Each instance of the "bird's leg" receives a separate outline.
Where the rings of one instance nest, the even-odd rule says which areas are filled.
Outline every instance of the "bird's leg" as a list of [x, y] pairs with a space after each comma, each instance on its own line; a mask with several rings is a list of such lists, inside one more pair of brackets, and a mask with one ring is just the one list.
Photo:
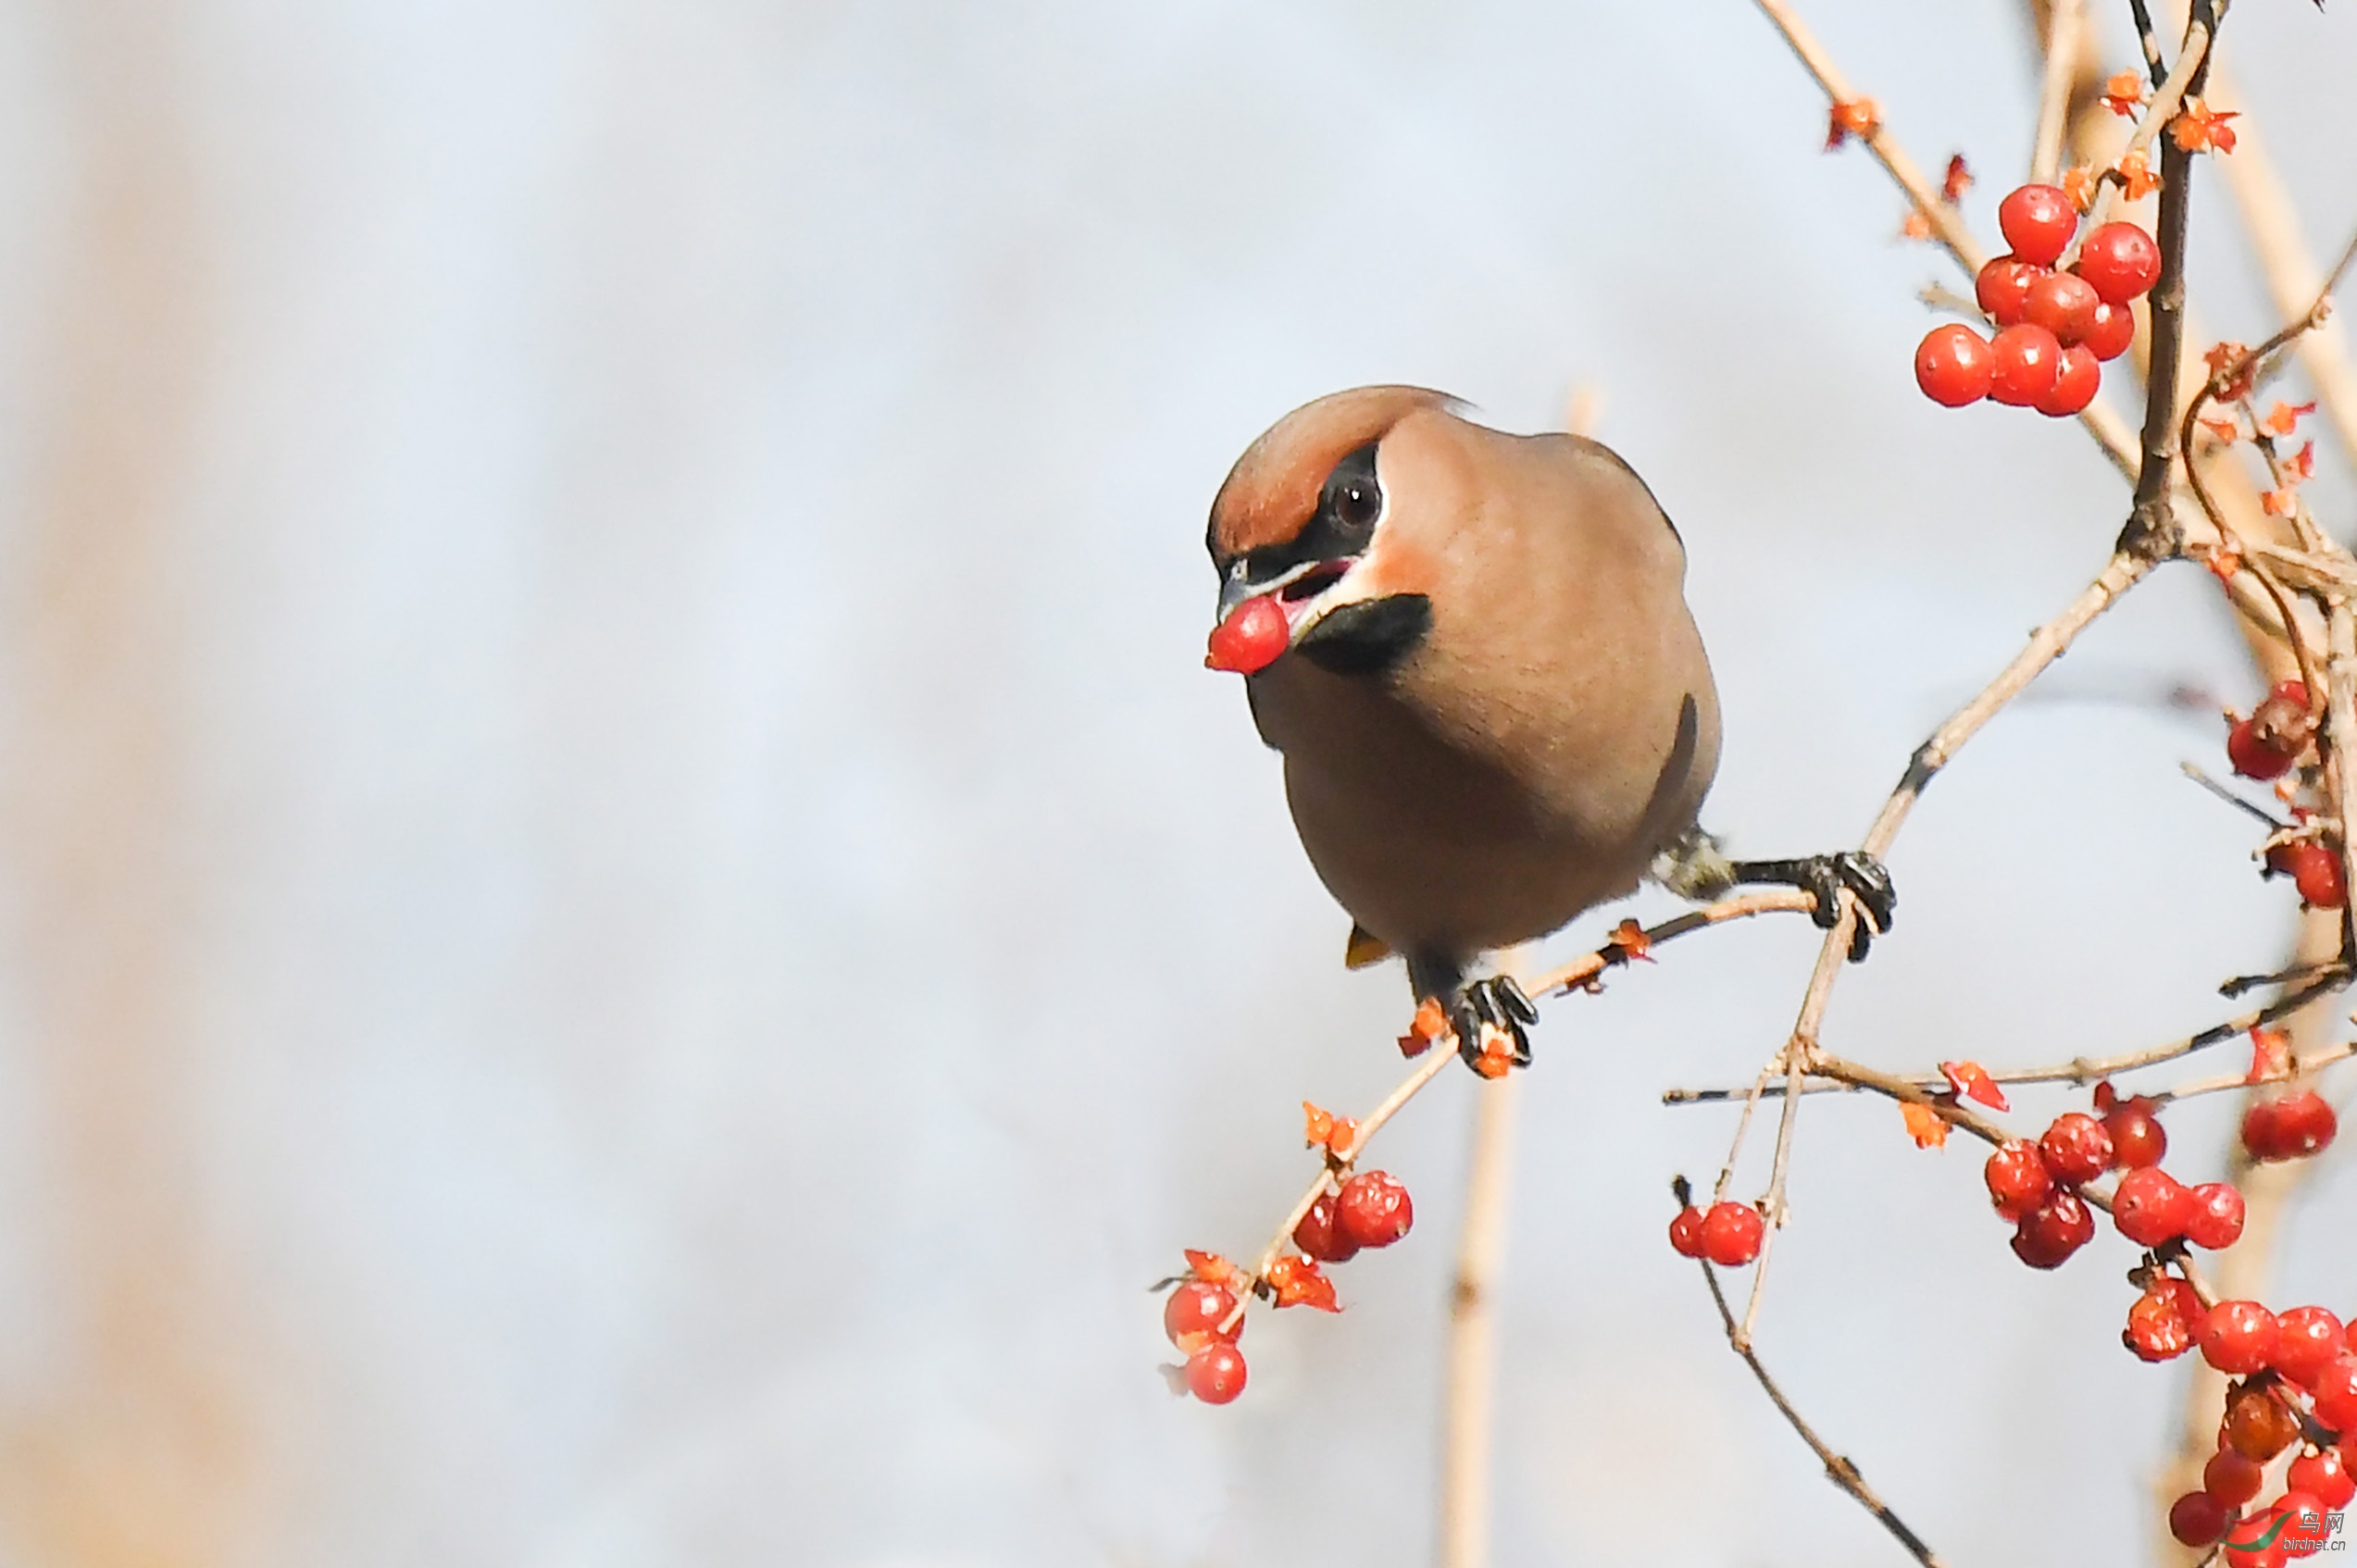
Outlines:
[[1839, 918], [1839, 891], [1846, 887], [1857, 899], [1865, 916], [1854, 927], [1849, 956], [1853, 963], [1864, 958], [1873, 937], [1889, 929], [1895, 909], [1895, 890], [1888, 872], [1877, 859], [1862, 852], [1849, 851], [1794, 859], [1765, 861], [1732, 861], [1726, 856], [1718, 840], [1696, 827], [1658, 855], [1652, 868], [1652, 878], [1679, 896], [1699, 902], [1719, 898], [1736, 886], [1768, 884], [1796, 887], [1810, 893], [1815, 901], [1814, 920], [1820, 928], [1832, 929]]
[[1731, 862], [1728, 865], [1737, 885], [1774, 884], [1793, 886], [1811, 893], [1815, 904], [1811, 916], [1820, 928], [1830, 929], [1839, 921], [1839, 891], [1845, 888], [1854, 895], [1864, 915], [1852, 928], [1849, 957], [1853, 964], [1866, 956], [1873, 937], [1889, 931], [1895, 912], [1896, 895], [1890, 877], [1879, 860], [1860, 851], [1844, 851], [1789, 860]]

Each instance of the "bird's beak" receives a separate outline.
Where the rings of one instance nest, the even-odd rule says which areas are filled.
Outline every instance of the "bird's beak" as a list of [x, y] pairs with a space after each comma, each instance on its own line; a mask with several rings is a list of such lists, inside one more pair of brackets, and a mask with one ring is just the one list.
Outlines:
[[1332, 606], [1328, 601], [1359, 558], [1350, 556], [1302, 563], [1271, 579], [1254, 581], [1239, 561], [1222, 580], [1216, 616], [1223, 623], [1244, 602], [1265, 595], [1273, 595], [1286, 615], [1291, 634], [1297, 639], [1305, 627]]

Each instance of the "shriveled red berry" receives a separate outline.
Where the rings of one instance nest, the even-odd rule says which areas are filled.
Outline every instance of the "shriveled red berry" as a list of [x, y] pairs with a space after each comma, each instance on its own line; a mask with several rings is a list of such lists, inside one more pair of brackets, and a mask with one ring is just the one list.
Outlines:
[[2226, 742], [2226, 753], [2232, 770], [2242, 776], [2261, 780], [2273, 779], [2289, 771], [2298, 753], [2269, 742], [2261, 736], [2253, 719], [2244, 719], [2230, 728]]
[[2293, 1487], [2271, 1503], [2269, 1512], [2286, 1521], [2277, 1539], [2290, 1558], [2307, 1557], [2323, 1549], [2329, 1539], [2333, 1522], [2327, 1517], [2329, 1511], [2318, 1497]]
[[2175, 1359], [2192, 1346], [2191, 1325], [2172, 1293], [2164, 1289], [2149, 1289], [2131, 1304], [2122, 1339], [2126, 1348], [2147, 1363]]
[[2239, 1376], [2258, 1372], [2270, 1366], [2278, 1333], [2275, 1316], [2259, 1302], [2246, 1300], [2220, 1301], [2210, 1309], [2197, 1326], [2196, 1338], [2205, 1360], [2217, 1370]]
[[1175, 1347], [1189, 1353], [1216, 1339], [1232, 1341], [1241, 1335], [1243, 1320], [1240, 1315], [1232, 1327], [1221, 1328], [1236, 1306], [1236, 1297], [1225, 1287], [1200, 1280], [1187, 1280], [1175, 1287], [1166, 1303], [1164, 1317], [1166, 1331]]
[[2153, 1166], [2130, 1170], [2121, 1176], [2113, 1199], [2114, 1223], [2124, 1237], [2142, 1247], [2156, 1247], [2181, 1235], [2193, 1212], [2191, 1192], [2163, 1169]]
[[2302, 1305], [2277, 1314], [2278, 1339], [2272, 1364], [2284, 1375], [2301, 1385], [2309, 1384], [2323, 1368], [2346, 1351], [2345, 1328], [2336, 1314], [2319, 1305]]
[[1238, 605], [1210, 634], [1205, 661], [1206, 668], [1251, 674], [1267, 666], [1286, 651], [1290, 643], [1290, 624], [1275, 595], [1263, 594]]
[[2161, 260], [2159, 249], [2152, 237], [2132, 222], [2111, 222], [2093, 229], [2082, 244], [2076, 269], [2105, 302], [2122, 305], [2148, 292], [2158, 279]]
[[1320, 1262], [1341, 1263], [1353, 1257], [1360, 1249], [1359, 1244], [1343, 1232], [1339, 1222], [1335, 1197], [1328, 1193], [1318, 1198], [1293, 1230], [1293, 1240], [1304, 1255]]
[[2139, 1097], [2114, 1102], [2102, 1115], [2104, 1126], [2113, 1142], [2114, 1167], [2125, 1170], [2156, 1166], [2166, 1153], [2167, 1135], [2155, 1115], [2153, 1101]]
[[2041, 1269], [2054, 1269], [2093, 1238], [2094, 1226], [2089, 1210], [2075, 1191], [2061, 1188], [2023, 1216], [2011, 1244], [2017, 1257], [2030, 1267]]
[[1998, 403], [2018, 406], [2033, 406], [2052, 391], [2061, 370], [2062, 347], [2050, 331], [2026, 321], [2002, 330], [1991, 342], [1992, 380], [1989, 396]]
[[2345, 1354], [2330, 1361], [2314, 1375], [2308, 1386], [2312, 1395], [2315, 1415], [2319, 1421], [2347, 1440], [2357, 1438], [2357, 1356]]
[[[2320, 844], [2312, 842], [2299, 846], [2299, 853], [2291, 870], [2296, 888], [2304, 905], [2311, 908], [2336, 909], [2346, 906], [2348, 900], [2341, 857]], [[2331, 1132], [2328, 1126], [2324, 1135], [2327, 1142]]]
[[2229, 1247], [2239, 1238], [2245, 1223], [2245, 1204], [2239, 1190], [2227, 1182], [2199, 1184], [2190, 1189], [2195, 1208], [2187, 1224], [2186, 1238], [2196, 1246], [2214, 1251]]
[[2100, 298], [2081, 341], [2100, 361], [2108, 362], [2125, 353], [2133, 343], [2135, 330], [2134, 315], [2129, 306], [2103, 302]]
[[2101, 384], [2101, 369], [2092, 351], [2081, 344], [2069, 344], [2063, 348], [2056, 380], [2051, 390], [2033, 404], [2038, 412], [2055, 418], [2077, 415], [2092, 402]]
[[2256, 1102], [2246, 1110], [2241, 1125], [2241, 1140], [2252, 1158], [2262, 1161], [2280, 1161], [2310, 1156], [2329, 1146], [2337, 1132], [2337, 1115], [2328, 1102], [2312, 1089], [2301, 1089], [2290, 1094]]
[[1702, 1238], [1705, 1257], [1722, 1266], [1741, 1266], [1753, 1261], [1759, 1253], [1765, 1230], [1764, 1219], [1756, 1209], [1746, 1203], [1721, 1201], [1714, 1204], [1704, 1216]]
[[2297, 1416], [2267, 1388], [2239, 1385], [2229, 1398], [2220, 1429], [2220, 1444], [2261, 1464], [2274, 1458], [2298, 1440], [2301, 1433]]
[[2309, 1450], [2292, 1461], [2286, 1476], [2288, 1488], [2314, 1496], [2328, 1510], [2345, 1509], [2352, 1500], [2357, 1500], [2357, 1476], [2352, 1476], [2337, 1447]]
[[2052, 185], [2034, 183], [2016, 188], [2001, 202], [1998, 214], [2000, 229], [2014, 255], [2030, 263], [2050, 267], [2064, 251], [2078, 224], [2078, 210], [2064, 192]]
[[2047, 328], [2065, 348], [2082, 342], [2093, 329], [2095, 313], [2103, 304], [2090, 284], [2076, 274], [2050, 272], [2031, 284], [2025, 296], [2024, 320]]
[[1193, 1351], [1186, 1361], [1185, 1375], [1188, 1388], [1194, 1397], [1206, 1403], [1219, 1405], [1232, 1401], [1243, 1389], [1247, 1375], [1246, 1362], [1234, 1345], [1217, 1341]]
[[2002, 1217], [2017, 1221], [2045, 1198], [2054, 1185], [2035, 1144], [2017, 1140], [1997, 1149], [1984, 1165], [1984, 1177], [1994, 1207]]
[[1679, 1255], [1690, 1258], [1700, 1258], [1704, 1255], [1703, 1236], [1704, 1213], [1699, 1207], [1689, 1204], [1676, 1217], [1669, 1226], [1669, 1237], [1673, 1248]]
[[2092, 1179], [2111, 1167], [2114, 1151], [2110, 1138], [2101, 1122], [2084, 1113], [2071, 1112], [2059, 1115], [2039, 1139], [2039, 1149], [2043, 1164], [2057, 1181], [2073, 1187]]
[[2028, 290], [2039, 279], [2047, 275], [2047, 268], [2009, 255], [1997, 256], [1985, 265], [1976, 278], [1976, 301], [2000, 330], [2024, 322]]
[[1988, 341], [1965, 325], [1952, 323], [1934, 328], [1919, 343], [1914, 359], [1914, 372], [1920, 390], [1934, 402], [1949, 407], [1965, 406], [1989, 395], [1993, 373], [1993, 359]]
[[2233, 1517], [2232, 1506], [2205, 1491], [2198, 1490], [2183, 1494], [2172, 1504], [2168, 1516], [2168, 1526], [2173, 1537], [2185, 1546], [2198, 1548], [2214, 1543], [2226, 1531]]
[[1337, 1197], [1336, 1211], [1340, 1231], [1358, 1247], [1381, 1248], [1406, 1236], [1413, 1223], [1413, 1207], [1405, 1186], [1384, 1171], [1369, 1171], [1357, 1174], [1343, 1184]]
[[2237, 1507], [2254, 1499], [2264, 1483], [2263, 1465], [2229, 1449], [2222, 1449], [2205, 1463], [2203, 1474], [2203, 1490], [2223, 1503]]

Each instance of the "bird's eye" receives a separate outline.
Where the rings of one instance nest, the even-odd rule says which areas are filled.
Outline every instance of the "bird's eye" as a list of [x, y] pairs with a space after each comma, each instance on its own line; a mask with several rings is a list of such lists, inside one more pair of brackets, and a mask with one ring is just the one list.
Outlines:
[[1381, 512], [1381, 496], [1372, 481], [1351, 481], [1340, 487], [1333, 500], [1336, 519], [1345, 527], [1355, 529], [1371, 529]]
[[1352, 541], [1363, 548], [1365, 536], [1375, 527], [1382, 513], [1385, 500], [1377, 476], [1377, 444], [1371, 442], [1344, 456], [1328, 477], [1324, 487], [1323, 509], [1330, 525], [1355, 538]]

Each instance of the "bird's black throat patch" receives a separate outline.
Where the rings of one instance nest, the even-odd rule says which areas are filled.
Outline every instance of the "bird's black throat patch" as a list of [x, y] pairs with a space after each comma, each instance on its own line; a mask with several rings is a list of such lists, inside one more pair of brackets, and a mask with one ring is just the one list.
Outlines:
[[1298, 639], [1292, 650], [1330, 673], [1344, 676], [1366, 676], [1387, 672], [1413, 651], [1430, 630], [1433, 614], [1429, 598], [1420, 593], [1400, 593], [1342, 605], [1321, 618]]

